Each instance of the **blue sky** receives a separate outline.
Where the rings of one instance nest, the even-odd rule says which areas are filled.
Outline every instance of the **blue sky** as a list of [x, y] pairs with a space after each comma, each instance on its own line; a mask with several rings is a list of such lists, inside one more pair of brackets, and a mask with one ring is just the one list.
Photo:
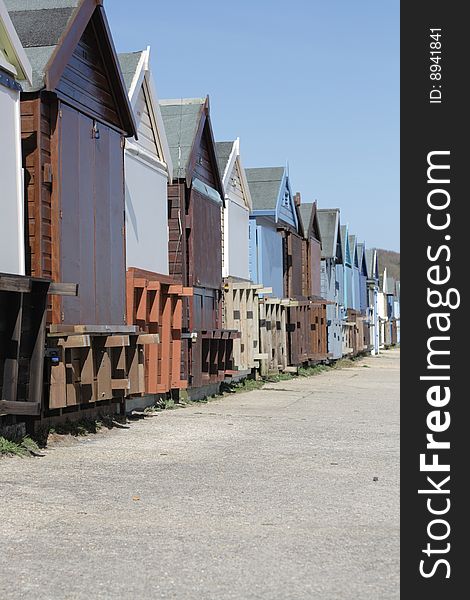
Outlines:
[[260, 0], [230, 2], [208, 1], [106, 0], [105, 6], [118, 52], [135, 51], [150, 45], [152, 49], [152, 66], [160, 98], [210, 96], [212, 121], [216, 140], [223, 141], [240, 137], [244, 167], [288, 165], [294, 191], [301, 191], [303, 201], [317, 200], [320, 208], [340, 207], [343, 223], [349, 223], [350, 230], [368, 245], [399, 251], [399, 0], [291, 0], [287, 2]]

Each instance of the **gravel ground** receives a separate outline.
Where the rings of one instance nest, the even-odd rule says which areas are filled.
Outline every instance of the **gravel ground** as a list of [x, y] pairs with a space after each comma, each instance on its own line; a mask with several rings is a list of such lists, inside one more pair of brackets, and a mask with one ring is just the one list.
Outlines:
[[13, 458], [0, 460], [0, 599], [74, 599], [283, 600], [386, 600], [399, 598], [399, 351], [393, 349], [376, 358], [367, 358], [355, 367], [268, 385], [261, 390], [158, 414], [134, 424], [129, 430], [114, 430], [50, 449], [44, 458], [27, 459]]

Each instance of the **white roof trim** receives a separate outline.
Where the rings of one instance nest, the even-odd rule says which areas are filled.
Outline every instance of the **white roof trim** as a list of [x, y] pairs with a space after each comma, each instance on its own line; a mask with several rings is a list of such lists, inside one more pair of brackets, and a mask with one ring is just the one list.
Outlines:
[[31, 85], [32, 81], [32, 68], [20, 41], [9, 15], [3, 0], [0, 0], [0, 50], [3, 45], [9, 54], [2, 60], [3, 51], [0, 55], [0, 66], [7, 70], [19, 80], [27, 80]]
[[227, 198], [231, 175], [237, 163], [238, 164], [239, 174], [240, 172], [241, 185], [245, 202], [245, 207], [251, 211], [253, 206], [251, 195], [245, 172], [241, 162], [240, 151], [240, 139], [238, 136], [233, 143], [231, 152], [223, 173], [222, 180], [225, 194]]
[[173, 165], [169, 147], [161, 114], [159, 101], [153, 76], [150, 67], [150, 45], [142, 53], [129, 90], [129, 99], [134, 110], [141, 89], [144, 85], [149, 101], [149, 109], [158, 148], [164, 160], [168, 170], [168, 176], [171, 184], [173, 169]]

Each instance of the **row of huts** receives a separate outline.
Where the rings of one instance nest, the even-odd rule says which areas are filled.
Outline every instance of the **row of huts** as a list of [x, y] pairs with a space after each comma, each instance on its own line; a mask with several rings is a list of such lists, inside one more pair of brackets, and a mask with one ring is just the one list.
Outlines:
[[243, 168], [239, 141], [215, 142], [208, 98], [159, 100], [150, 66], [150, 49], [117, 55], [101, 0], [0, 0], [0, 130], [1, 134], [0, 305], [0, 418], [3, 423], [34, 422], [92, 411], [118, 411], [159, 394], [196, 396], [215, 391], [224, 380], [296, 370], [301, 365], [335, 360], [363, 352], [378, 353], [380, 348], [399, 342], [399, 284], [378, 269], [377, 251], [358, 241], [341, 220], [340, 208], [324, 209], [294, 193], [287, 168]]

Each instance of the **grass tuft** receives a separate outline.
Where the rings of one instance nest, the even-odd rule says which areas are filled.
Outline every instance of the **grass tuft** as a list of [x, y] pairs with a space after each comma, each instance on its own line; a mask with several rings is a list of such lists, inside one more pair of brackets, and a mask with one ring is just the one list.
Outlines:
[[14, 442], [0, 436], [0, 456], [18, 456], [23, 457], [28, 455], [27, 448], [23, 447], [21, 443]]

